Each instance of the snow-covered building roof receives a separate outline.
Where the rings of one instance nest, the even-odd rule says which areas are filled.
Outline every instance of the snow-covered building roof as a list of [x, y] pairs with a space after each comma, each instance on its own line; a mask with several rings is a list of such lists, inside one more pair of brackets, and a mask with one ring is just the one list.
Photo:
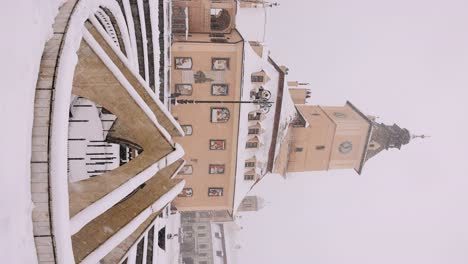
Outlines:
[[[259, 56], [259, 52], [254, 50], [250, 43], [246, 42], [244, 50], [244, 67], [241, 100], [252, 101], [252, 93], [257, 92], [261, 89], [269, 92], [271, 107], [261, 120], [250, 120], [248, 117], [250, 112], [261, 111], [260, 106], [256, 104], [241, 104], [240, 115], [237, 160], [233, 212], [235, 212], [245, 196], [260, 179], [252, 180], [248, 180], [244, 179], [244, 175], [253, 169], [245, 166], [245, 162], [255, 156], [257, 162], [254, 170], [259, 172], [261, 178], [272, 169], [275, 158], [279, 151], [279, 147], [276, 146], [277, 142], [281, 142], [289, 123], [293, 118], [295, 114], [295, 107], [289, 95], [284, 88], [285, 84], [284, 72], [269, 56], [269, 51], [267, 47], [263, 46], [262, 58]], [[254, 136], [258, 138], [259, 145], [255, 148], [247, 148], [246, 143], [252, 140]], [[261, 127], [261, 132], [255, 135], [249, 135], [249, 128], [259, 124]], [[260, 81], [252, 76], [262, 71], [267, 78]]]

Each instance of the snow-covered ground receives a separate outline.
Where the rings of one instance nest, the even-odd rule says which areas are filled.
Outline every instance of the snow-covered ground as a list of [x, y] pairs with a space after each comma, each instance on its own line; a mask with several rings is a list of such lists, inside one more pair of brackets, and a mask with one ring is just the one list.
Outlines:
[[0, 199], [0, 259], [2, 263], [24, 263], [29, 264], [37, 262], [33, 238], [31, 214], [32, 208], [30, 175], [31, 141], [34, 96], [40, 61], [45, 42], [51, 36], [53, 19], [57, 13], [61, 0], [17, 0], [13, 1], [3, 1], [0, 10], [0, 31], [2, 38], [0, 45], [0, 68], [2, 84], [1, 86], [0, 107], [1, 132], [0, 141], [3, 150], [0, 154], [0, 184], [2, 188]]

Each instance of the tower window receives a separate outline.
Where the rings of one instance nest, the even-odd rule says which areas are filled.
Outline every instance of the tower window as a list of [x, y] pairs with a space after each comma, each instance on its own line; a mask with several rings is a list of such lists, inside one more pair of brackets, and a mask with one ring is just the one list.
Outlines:
[[325, 146], [321, 145], [317, 146], [316, 145], [316, 150], [324, 150], [325, 148]]
[[301, 147], [296, 147], [295, 150], [295, 152], [303, 152], [303, 148]]

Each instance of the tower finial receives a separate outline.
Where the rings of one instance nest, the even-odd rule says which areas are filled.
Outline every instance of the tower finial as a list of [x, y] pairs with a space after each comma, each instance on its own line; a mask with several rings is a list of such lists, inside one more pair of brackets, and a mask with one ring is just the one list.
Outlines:
[[421, 138], [422, 139], [432, 137], [427, 135], [421, 134], [423, 135], [412, 135], [411, 138], [413, 139], [417, 138]]

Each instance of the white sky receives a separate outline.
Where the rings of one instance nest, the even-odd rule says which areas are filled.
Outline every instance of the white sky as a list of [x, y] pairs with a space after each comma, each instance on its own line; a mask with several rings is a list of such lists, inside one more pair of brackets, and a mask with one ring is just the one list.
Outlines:
[[[243, 245], [239, 251], [239, 263], [243, 263], [386, 264], [464, 264], [468, 263], [468, 179], [467, 164], [468, 106], [465, 101], [468, 94], [468, 2], [464, 0], [395, 0], [391, 1], [375, 0], [282, 0], [281, 6], [269, 11], [267, 39], [273, 58], [290, 68], [289, 79], [312, 83], [313, 92], [312, 103], [324, 105], [343, 105], [348, 99], [366, 114], [381, 116], [380, 120], [389, 124], [396, 123], [416, 134], [424, 133], [432, 135], [430, 139], [416, 140], [398, 150], [387, 151], [376, 156], [367, 163], [361, 176], [352, 171], [335, 171], [295, 174], [285, 180], [276, 175], [268, 176], [254, 191], [271, 203], [261, 211], [243, 217], [240, 222], [243, 228], [239, 235]], [[248, 40], [257, 40], [263, 37], [263, 10], [242, 10], [237, 24]]]

